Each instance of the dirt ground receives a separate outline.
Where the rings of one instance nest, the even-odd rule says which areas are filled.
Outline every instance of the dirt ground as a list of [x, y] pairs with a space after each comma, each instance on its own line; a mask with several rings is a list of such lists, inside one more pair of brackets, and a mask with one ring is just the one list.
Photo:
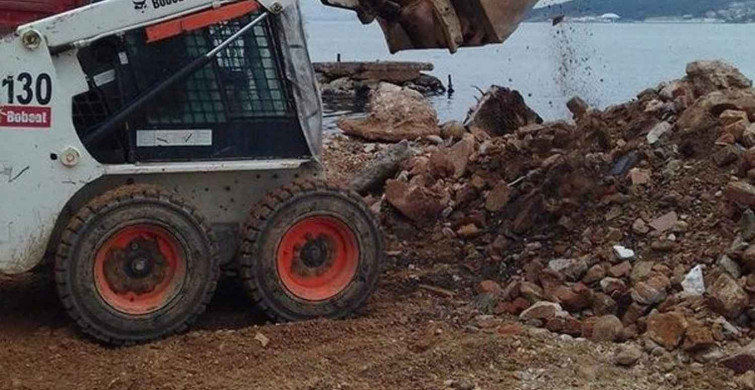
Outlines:
[[[102, 346], [80, 334], [59, 305], [49, 271], [42, 271], [18, 277], [2, 277], [0, 284], [0, 370], [3, 374], [0, 385], [4, 389], [406, 389], [658, 389], [662, 388], [713, 389], [731, 388], [726, 373], [714, 367], [683, 365], [647, 357], [631, 369], [620, 368], [611, 363], [612, 352], [617, 346], [561, 337], [541, 330], [512, 327], [521, 334], [507, 335], [470, 328], [467, 324], [473, 314], [466, 303], [468, 299], [440, 297], [416, 287], [417, 271], [388, 271], [378, 291], [361, 314], [353, 319], [338, 321], [318, 321], [281, 325], [270, 324], [250, 307], [244, 294], [231, 279], [223, 283], [209, 310], [188, 333], [150, 344], [119, 348]], [[270, 340], [264, 348], [258, 333]]]
[[[730, 373], [713, 365], [676, 361], [672, 354], [644, 354], [633, 368], [618, 367], [612, 360], [620, 344], [591, 342], [520, 325], [514, 317], [502, 317], [503, 325], [495, 329], [482, 326], [472, 304], [474, 297], [467, 267], [452, 258], [456, 252], [439, 245], [414, 245], [410, 251], [398, 252], [400, 238], [391, 237], [387, 246], [391, 253], [378, 290], [361, 313], [351, 319], [338, 321], [325, 320], [279, 325], [268, 323], [263, 315], [255, 310], [237, 282], [231, 278], [223, 280], [210, 307], [189, 332], [150, 344], [117, 348], [103, 346], [81, 334], [59, 304], [49, 268], [16, 277], [0, 276], [0, 389], [393, 389], [737, 389]], [[349, 142], [350, 153], [325, 154], [331, 180], [344, 185], [350, 173], [365, 164], [358, 151], [366, 146]], [[453, 297], [425, 289], [423, 283], [453, 291]]]

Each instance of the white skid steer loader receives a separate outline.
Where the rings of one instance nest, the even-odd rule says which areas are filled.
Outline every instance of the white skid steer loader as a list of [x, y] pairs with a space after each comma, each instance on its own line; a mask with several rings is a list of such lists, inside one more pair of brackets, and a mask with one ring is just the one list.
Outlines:
[[[376, 286], [384, 249], [378, 223], [357, 195], [324, 185], [321, 163], [321, 104], [301, 24], [298, 4], [292, 1], [144, 0], [107, 0], [86, 5], [74, 0], [0, 1], [0, 143], [0, 273], [25, 273], [54, 256], [55, 280], [64, 308], [85, 332], [104, 342], [119, 344], [152, 340], [186, 329], [206, 307], [214, 292], [221, 265], [235, 264], [255, 304], [277, 321], [347, 316], [364, 303]], [[410, 4], [370, 0], [358, 2], [328, 0], [326, 4], [355, 9], [364, 23], [378, 19], [393, 50], [435, 47], [455, 48], [503, 41], [512, 32], [536, 0], [420, 1]]]

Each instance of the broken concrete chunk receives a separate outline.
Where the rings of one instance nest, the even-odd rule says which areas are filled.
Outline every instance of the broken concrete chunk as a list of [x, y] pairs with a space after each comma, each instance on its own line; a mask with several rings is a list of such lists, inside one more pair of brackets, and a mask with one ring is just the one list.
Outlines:
[[732, 123], [723, 127], [722, 131], [725, 133], [731, 134], [735, 140], [741, 140], [745, 131], [750, 124], [748, 120], [744, 119], [745, 120], [740, 120], [734, 123]]
[[737, 279], [742, 276], [742, 271], [740, 265], [736, 262], [726, 255], [722, 255], [718, 262], [719, 267], [725, 272], [729, 274], [732, 278]]
[[620, 278], [629, 275], [632, 269], [632, 267], [629, 261], [624, 261], [611, 267], [608, 271], [609, 275], [615, 278]]
[[676, 312], [670, 312], [666, 313], [660, 313], [652, 315], [648, 318], [647, 325], [647, 334], [649, 338], [669, 351], [675, 349], [682, 341], [687, 329], [688, 323], [683, 314]]
[[700, 296], [704, 294], [705, 290], [705, 286], [703, 277], [702, 266], [697, 264], [685, 277], [681, 284], [686, 295], [696, 296]]
[[651, 221], [649, 225], [654, 229], [659, 232], [664, 232], [670, 229], [675, 225], [678, 220], [678, 216], [676, 212], [673, 211], [666, 214]]
[[509, 185], [504, 181], [500, 181], [489, 193], [486, 199], [485, 207], [488, 211], [495, 212], [501, 211], [508, 203], [510, 199], [511, 195], [511, 189]]
[[404, 141], [392, 146], [378, 155], [375, 161], [356, 174], [350, 183], [350, 188], [361, 194], [371, 191], [375, 191], [381, 189], [386, 180], [394, 176], [398, 171], [401, 163], [412, 156], [412, 152], [407, 142]]
[[743, 312], [749, 301], [749, 296], [729, 274], [721, 274], [709, 288], [711, 309], [723, 315], [727, 318], [732, 319], [737, 317]]
[[667, 289], [670, 284], [670, 280], [665, 275], [658, 273], [653, 273], [647, 280], [638, 282], [634, 286], [630, 291], [632, 299], [636, 302], [642, 305], [654, 305], [659, 303], [666, 299], [667, 295]]
[[716, 344], [711, 331], [709, 328], [694, 320], [689, 322], [685, 335], [684, 341], [681, 347], [686, 351], [697, 351], [706, 349]]
[[724, 196], [729, 200], [746, 206], [755, 206], [755, 186], [743, 181], [733, 181], [727, 185], [723, 192]]
[[576, 281], [582, 278], [582, 276], [587, 272], [587, 262], [583, 259], [557, 259], [549, 261], [548, 265], [548, 269], [559, 273], [565, 276], [569, 281]]
[[448, 156], [454, 168], [454, 177], [459, 178], [463, 176], [466, 172], [469, 161], [469, 157], [475, 152], [476, 142], [472, 134], [465, 134], [462, 139], [451, 147], [448, 153]]
[[633, 186], [644, 185], [650, 182], [651, 174], [650, 170], [645, 169], [637, 168], [633, 168], [629, 171], [628, 176]]
[[538, 301], [530, 307], [522, 312], [519, 317], [521, 321], [525, 321], [533, 319], [548, 320], [557, 317], [563, 317], [568, 316], [568, 313], [563, 310], [559, 304], [545, 301]]
[[633, 222], [632, 227], [632, 231], [636, 234], [643, 235], [648, 233], [649, 232], [649, 228], [645, 222], [645, 221], [640, 218], [638, 218]]
[[651, 261], [639, 261], [634, 265], [630, 275], [630, 280], [632, 284], [645, 280], [651, 275], [652, 269], [655, 263]]
[[749, 124], [748, 116], [746, 112], [739, 110], [726, 109], [719, 115], [719, 120], [722, 126], [727, 126], [739, 122], [743, 121]]
[[411, 186], [407, 183], [396, 180], [388, 180], [385, 191], [386, 200], [405, 216], [414, 221], [420, 223], [428, 223], [434, 221], [438, 216], [445, 206], [442, 202], [441, 196], [422, 186]]
[[654, 144], [666, 133], [673, 127], [669, 122], [663, 121], [654, 126], [647, 135], [646, 139], [649, 144]]
[[614, 245], [613, 248], [614, 253], [617, 259], [622, 260], [631, 260], [635, 258], [635, 252], [632, 250], [620, 245]]
[[611, 277], [606, 277], [600, 281], [600, 287], [604, 293], [610, 296], [614, 296], [619, 295], [625, 293], [627, 289], [625, 283], [620, 279], [615, 278]]
[[582, 281], [587, 284], [590, 284], [599, 281], [605, 277], [606, 273], [605, 268], [600, 264], [596, 264], [589, 269], [586, 273]]

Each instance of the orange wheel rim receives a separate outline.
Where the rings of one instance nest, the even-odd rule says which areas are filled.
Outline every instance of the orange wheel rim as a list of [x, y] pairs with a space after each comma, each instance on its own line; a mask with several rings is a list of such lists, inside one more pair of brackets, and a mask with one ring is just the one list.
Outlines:
[[355, 234], [348, 226], [338, 219], [326, 216], [307, 217], [298, 222], [285, 233], [279, 244], [277, 252], [277, 271], [282, 283], [289, 292], [300, 299], [311, 301], [323, 301], [334, 297], [346, 289], [357, 273], [359, 254], [359, 248]]
[[154, 312], [168, 304], [178, 293], [186, 277], [186, 263], [181, 246], [175, 236], [162, 227], [149, 224], [139, 224], [120, 229], [111, 235], [98, 249], [95, 257], [94, 268], [95, 287], [103, 300], [116, 311], [132, 315], [142, 315]]

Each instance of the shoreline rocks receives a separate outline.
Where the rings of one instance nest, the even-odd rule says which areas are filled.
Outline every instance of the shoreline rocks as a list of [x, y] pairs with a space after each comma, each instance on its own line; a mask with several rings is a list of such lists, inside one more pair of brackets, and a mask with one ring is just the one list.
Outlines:
[[411, 62], [395, 62], [391, 61], [383, 62], [321, 62], [313, 64], [323, 98], [355, 98], [361, 96], [368, 96], [370, 91], [377, 89], [380, 83], [388, 83], [414, 90], [425, 95], [441, 94], [446, 92], [446, 88], [440, 80], [424, 72], [432, 71], [434, 67], [431, 63]]

